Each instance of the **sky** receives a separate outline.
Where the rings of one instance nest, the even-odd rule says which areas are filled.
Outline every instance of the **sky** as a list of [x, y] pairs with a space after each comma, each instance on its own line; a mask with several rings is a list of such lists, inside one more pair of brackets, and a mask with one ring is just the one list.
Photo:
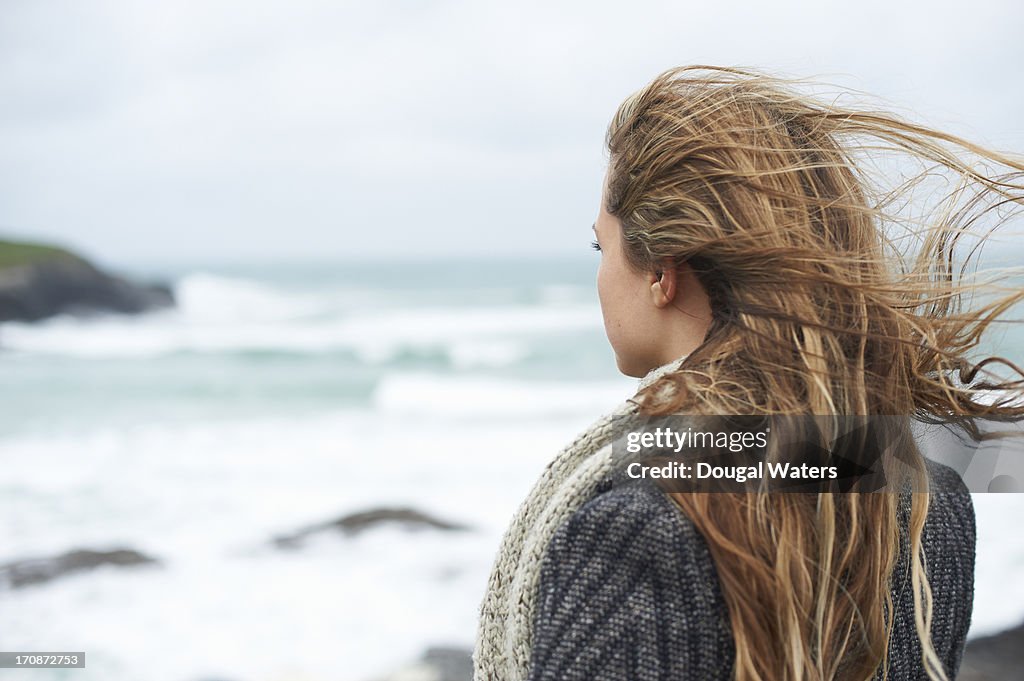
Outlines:
[[1, 0], [0, 5], [0, 236], [57, 242], [111, 264], [433, 258], [438, 256], [583, 254], [588, 250], [605, 166], [604, 131], [618, 103], [666, 68], [686, 64], [740, 65], [836, 83], [877, 95], [904, 114], [1006, 151], [1024, 151], [1024, 89], [1022, 81], [1024, 4], [1017, 2], [734, 2], [420, 2], [389, 0], [359, 3], [311, 0], [193, 1]]

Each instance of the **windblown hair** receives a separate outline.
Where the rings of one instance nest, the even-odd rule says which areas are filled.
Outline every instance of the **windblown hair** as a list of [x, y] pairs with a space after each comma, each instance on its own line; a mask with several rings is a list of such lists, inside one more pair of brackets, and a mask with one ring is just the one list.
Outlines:
[[[989, 233], [1024, 205], [1024, 162], [887, 113], [822, 102], [796, 82], [738, 69], [694, 66], [669, 69], [621, 104], [607, 131], [609, 162], [605, 209], [621, 221], [625, 258], [638, 272], [661, 269], [666, 261], [692, 267], [708, 294], [714, 317], [705, 340], [681, 365], [638, 396], [645, 413], [895, 415], [960, 425], [978, 439], [977, 418], [1023, 419], [1021, 368], [998, 356], [972, 362], [983, 333], [1024, 297], [1022, 286], [1001, 288], [968, 275], [968, 264]], [[735, 638], [735, 678], [744, 681], [867, 679], [887, 667], [893, 608], [890, 584], [901, 547], [896, 493], [788, 494], [674, 493], [670, 496], [704, 534], [715, 561]], [[930, 639], [931, 599], [921, 544], [929, 493], [914, 492], [908, 530], [916, 627], [930, 679], [948, 678]], [[918, 489], [928, 490], [923, 458], [910, 438], [906, 440]], [[914, 161], [920, 171], [887, 186], [883, 179], [907, 168]], [[958, 272], [953, 256], [982, 231]], [[954, 184], [929, 193], [926, 206], [916, 191], [937, 183]], [[992, 295], [970, 310], [963, 300], [981, 291]], [[1003, 366], [1001, 375], [985, 365]]]

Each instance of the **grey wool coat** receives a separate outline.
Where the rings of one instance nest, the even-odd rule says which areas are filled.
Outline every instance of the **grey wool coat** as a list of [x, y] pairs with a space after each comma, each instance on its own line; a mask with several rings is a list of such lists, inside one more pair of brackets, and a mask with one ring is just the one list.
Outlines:
[[[733, 677], [734, 642], [714, 563], [703, 536], [674, 503], [648, 479], [628, 479], [618, 465], [611, 444], [636, 422], [636, 405], [628, 400], [583, 432], [549, 463], [509, 525], [497, 555], [481, 607], [474, 654], [474, 681], [664, 681], [680, 679], [722, 680]], [[933, 595], [932, 642], [951, 680], [958, 670], [972, 615], [976, 534], [972, 499], [959, 475], [949, 467], [927, 460], [932, 495], [923, 536], [927, 573]], [[900, 513], [903, 548], [893, 579], [894, 629], [889, 648], [889, 679], [925, 679], [914, 621], [914, 600], [910, 584], [907, 528], [910, 496], [901, 497]], [[651, 371], [640, 383], [641, 390], [686, 359], [682, 358]]]

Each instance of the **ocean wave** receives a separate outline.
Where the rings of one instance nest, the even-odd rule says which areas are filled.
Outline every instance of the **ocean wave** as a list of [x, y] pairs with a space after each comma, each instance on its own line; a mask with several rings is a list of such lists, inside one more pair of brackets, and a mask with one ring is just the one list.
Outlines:
[[193, 322], [207, 322], [219, 324], [242, 321], [279, 321], [304, 318], [329, 311], [328, 301], [323, 297], [310, 292], [289, 292], [256, 280], [197, 272], [182, 277], [174, 286], [178, 317]]
[[636, 386], [630, 380], [573, 382], [531, 381], [470, 376], [445, 376], [422, 373], [386, 375], [378, 384], [372, 398], [373, 407], [380, 412], [425, 416], [462, 417], [478, 418], [483, 416], [506, 417], [557, 417], [571, 415], [604, 413], [631, 395]]
[[176, 287], [178, 308], [132, 317], [112, 315], [88, 318], [61, 316], [39, 323], [10, 323], [0, 326], [0, 350], [31, 354], [92, 358], [149, 357], [186, 353], [267, 353], [320, 354], [350, 351], [367, 364], [385, 363], [409, 353], [445, 353], [453, 368], [506, 366], [528, 355], [528, 344], [556, 334], [585, 330], [599, 332], [601, 321], [596, 305], [552, 303], [481, 306], [407, 305], [371, 306], [343, 304], [334, 290], [320, 294], [282, 290], [256, 281], [193, 273], [183, 278]]

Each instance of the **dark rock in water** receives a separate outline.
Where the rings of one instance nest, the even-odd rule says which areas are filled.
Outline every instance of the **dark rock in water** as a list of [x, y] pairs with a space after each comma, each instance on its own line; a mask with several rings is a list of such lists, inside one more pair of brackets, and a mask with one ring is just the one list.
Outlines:
[[36, 321], [61, 313], [85, 315], [101, 312], [138, 313], [146, 310], [174, 305], [173, 293], [167, 285], [134, 283], [102, 271], [86, 260], [64, 249], [0, 241], [0, 321]]
[[423, 656], [423, 663], [436, 670], [438, 681], [471, 681], [473, 674], [473, 662], [470, 649], [446, 647], [430, 647]]
[[471, 656], [471, 649], [458, 647], [429, 647], [418, 661], [378, 681], [401, 681], [416, 679], [435, 681], [472, 681], [473, 673], [473, 664]]
[[1021, 625], [994, 635], [973, 639], [967, 642], [957, 681], [991, 681], [1022, 678], [1024, 667], [1024, 622]]
[[410, 529], [430, 528], [449, 531], [467, 530], [467, 526], [437, 519], [416, 510], [408, 508], [379, 508], [343, 516], [335, 520], [313, 525], [291, 534], [275, 538], [274, 542], [278, 547], [288, 548], [298, 546], [304, 538], [311, 534], [332, 529], [338, 530], [347, 535], [353, 535], [379, 525], [395, 523]]
[[77, 549], [54, 557], [25, 559], [0, 565], [0, 584], [12, 588], [18, 588], [29, 585], [43, 583], [67, 574], [105, 565], [128, 566], [144, 564], [158, 564], [157, 560], [130, 549], [117, 549], [109, 551], [97, 551], [85, 549]]

